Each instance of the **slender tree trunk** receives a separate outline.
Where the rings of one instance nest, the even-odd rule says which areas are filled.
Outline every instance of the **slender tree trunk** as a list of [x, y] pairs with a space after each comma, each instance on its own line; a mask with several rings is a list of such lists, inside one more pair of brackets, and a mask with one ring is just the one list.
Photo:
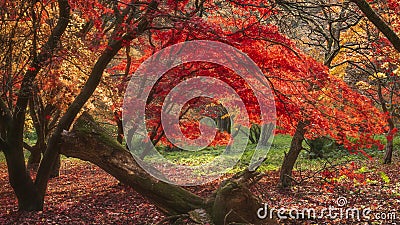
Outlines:
[[72, 124], [77, 114], [93, 93], [99, 84], [104, 70], [113, 57], [115, 56], [122, 46], [122, 40], [115, 42], [108, 48], [102, 54], [97, 61], [91, 73], [82, 90], [72, 103], [68, 108], [66, 112], [61, 118], [58, 124], [53, 133], [50, 137], [41, 163], [39, 167], [37, 177], [35, 183], [42, 198], [44, 201], [44, 197], [47, 187], [48, 181], [52, 174], [51, 168], [53, 168], [55, 161], [59, 158], [59, 154], [61, 135], [64, 130], [68, 130]]
[[117, 139], [118, 143], [122, 144], [123, 140], [124, 133], [123, 132], [123, 126], [122, 119], [120, 117], [118, 112], [116, 110], [114, 113], [114, 118], [117, 125]]
[[[387, 139], [386, 150], [384, 160], [384, 164], [389, 164], [392, 162], [393, 148], [393, 136], [392, 132], [395, 127], [395, 125], [392, 117], [390, 116], [391, 117], [387, 118], [387, 122], [389, 127], [389, 130], [387, 135]], [[378, 85], [378, 95], [382, 109], [384, 113], [390, 113], [390, 112], [386, 105], [386, 101], [384, 98], [382, 91], [382, 86], [380, 85]]]
[[53, 165], [50, 171], [50, 178], [54, 178], [59, 176], [59, 173], [61, 165], [61, 161], [60, 154], [57, 154], [55, 161], [54, 160]]
[[384, 164], [390, 164], [392, 163], [393, 147], [393, 142], [394, 134], [392, 134], [392, 132], [395, 127], [394, 122], [392, 118], [389, 118], [388, 121], [389, 126], [389, 130], [387, 138], [386, 150], [384, 160]]
[[40, 163], [43, 145], [45, 141], [44, 139], [45, 137], [44, 130], [40, 120], [39, 121], [39, 116], [37, 116], [35, 109], [35, 104], [36, 92], [32, 90], [32, 95], [29, 100], [29, 112], [31, 119], [32, 117], [33, 124], [37, 138], [35, 145], [32, 147], [25, 145], [24, 146], [26, 149], [30, 151], [30, 155], [28, 161], [28, 168], [36, 171]]
[[[44, 143], [38, 144], [40, 143], [37, 143], [32, 147], [25, 146], [25, 148], [29, 150], [30, 153], [27, 164], [28, 169], [35, 171], [37, 171], [38, 168], [40, 164], [42, 154], [46, 149], [46, 144]], [[60, 156], [58, 156], [55, 161], [51, 170], [50, 175], [51, 178], [58, 177], [59, 175], [60, 166], [61, 166]]]
[[306, 133], [305, 127], [307, 126], [307, 122], [301, 121], [297, 125], [295, 133], [292, 139], [289, 151], [287, 154], [285, 154], [284, 160], [282, 164], [280, 174], [280, 178], [281, 186], [285, 188], [291, 186], [292, 184], [292, 173], [294, 166], [295, 163], [298, 157], [298, 156], [302, 149], [302, 143], [304, 139], [305, 131]]
[[388, 140], [386, 146], [386, 151], [384, 159], [384, 164], [390, 164], [392, 163], [393, 147], [393, 140], [391, 139], [392, 140]]
[[[6, 128], [5, 121], [6, 119], [7, 118], [3, 117], [3, 113], [4, 113], [1, 109], [0, 107], [0, 140], [3, 141], [5, 140], [7, 136], [6, 133]], [[0, 144], [0, 151], [2, 151], [3, 150]]]

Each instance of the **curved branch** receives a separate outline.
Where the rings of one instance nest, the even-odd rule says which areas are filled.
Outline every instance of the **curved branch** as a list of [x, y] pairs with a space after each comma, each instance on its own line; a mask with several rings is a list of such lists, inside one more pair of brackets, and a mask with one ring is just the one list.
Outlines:
[[115, 139], [108, 135], [107, 131], [100, 127], [88, 113], [84, 112], [77, 120], [71, 132], [64, 132], [62, 136], [62, 146], [59, 152], [69, 157], [73, 157], [92, 162], [116, 178], [123, 183], [130, 186], [157, 206], [160, 210], [168, 215], [180, 215], [196, 209], [206, 207], [206, 203], [204, 199], [178, 186], [172, 185], [158, 180], [149, 174], [138, 165], [129, 151], [123, 146], [118, 143]]

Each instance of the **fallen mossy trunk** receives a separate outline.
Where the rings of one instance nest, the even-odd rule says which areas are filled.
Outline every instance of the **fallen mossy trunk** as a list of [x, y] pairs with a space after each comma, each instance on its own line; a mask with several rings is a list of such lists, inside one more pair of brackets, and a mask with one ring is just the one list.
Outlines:
[[166, 183], [158, 180], [150, 175], [138, 165], [128, 150], [107, 134], [107, 132], [97, 124], [89, 114], [84, 113], [76, 122], [72, 131], [63, 133], [61, 153], [67, 156], [76, 158], [93, 163], [101, 168], [124, 184], [130, 186], [156, 206], [167, 215], [180, 215], [184, 214], [193, 219], [194, 212], [201, 210], [205, 210], [210, 216], [215, 224], [245, 223], [248, 224], [277, 224], [271, 220], [257, 220], [257, 209], [261, 207], [261, 203], [258, 200], [246, 187], [241, 176], [237, 176], [227, 180], [221, 186], [211, 197], [207, 198], [200, 197], [178, 186]]

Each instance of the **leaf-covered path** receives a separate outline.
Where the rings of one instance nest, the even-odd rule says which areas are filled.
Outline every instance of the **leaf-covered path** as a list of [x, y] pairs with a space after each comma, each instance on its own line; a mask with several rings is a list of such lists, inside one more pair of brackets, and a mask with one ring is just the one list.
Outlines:
[[[0, 164], [0, 201], [0, 224], [148, 224], [155, 224], [165, 218], [155, 207], [130, 188], [118, 183], [118, 181], [92, 164], [75, 160], [64, 160], [62, 164], [61, 175], [57, 178], [51, 180], [45, 202], [45, 209], [41, 212], [23, 213], [17, 212], [17, 203], [8, 181], [7, 172], [4, 162]], [[397, 218], [389, 220], [353, 221], [342, 219], [317, 218], [306, 220], [281, 220], [281, 224], [400, 224], [400, 177], [398, 171], [400, 163], [388, 166], [381, 165], [377, 162], [369, 162], [368, 166], [346, 164], [342, 169], [353, 165], [358, 174], [362, 174], [364, 182], [358, 183], [348, 177], [341, 175], [336, 179], [340, 179], [339, 185], [327, 185], [319, 178], [321, 174], [305, 181], [290, 190], [283, 191], [276, 187], [278, 179], [278, 172], [273, 171], [268, 173], [252, 190], [271, 207], [278, 209], [282, 207], [288, 210], [295, 209], [314, 208], [317, 213], [330, 206], [336, 207], [338, 197], [346, 197], [347, 203], [343, 208], [355, 208], [360, 209], [371, 208], [372, 211], [385, 213], [394, 212]], [[188, 188], [200, 195], [207, 196], [218, 184]]]

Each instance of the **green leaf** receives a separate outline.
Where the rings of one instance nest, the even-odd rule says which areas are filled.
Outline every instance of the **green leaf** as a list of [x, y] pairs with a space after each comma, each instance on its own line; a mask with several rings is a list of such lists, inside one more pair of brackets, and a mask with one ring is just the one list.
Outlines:
[[390, 179], [387, 175], [387, 174], [382, 171], [379, 172], [379, 173], [382, 180], [383, 181], [387, 184], [389, 184], [390, 183]]

